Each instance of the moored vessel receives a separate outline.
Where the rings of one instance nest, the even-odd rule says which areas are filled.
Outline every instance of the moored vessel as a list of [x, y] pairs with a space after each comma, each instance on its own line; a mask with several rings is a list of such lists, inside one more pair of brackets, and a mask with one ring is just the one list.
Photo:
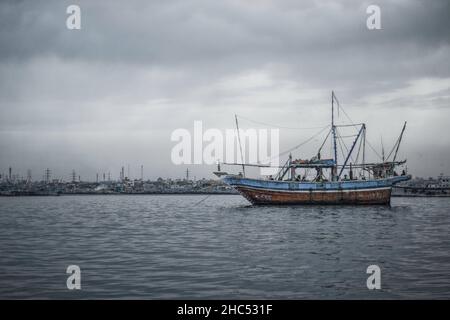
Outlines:
[[[245, 176], [245, 167], [268, 167], [269, 165], [241, 163], [223, 163], [227, 165], [233, 165], [242, 166], [242, 171], [237, 174], [229, 174], [220, 170], [220, 163], [215, 174], [220, 177], [223, 181], [234, 188], [251, 203], [255, 205], [305, 205], [309, 204], [340, 205], [367, 205], [371, 204], [384, 205], [390, 203], [392, 188], [395, 184], [411, 179], [405, 166], [399, 174], [395, 168], [406, 165], [406, 160], [397, 161], [397, 157], [399, 149], [406, 126], [406, 121], [398, 138], [388, 156], [384, 157], [384, 147], [382, 161], [366, 163], [366, 127], [364, 123], [356, 124], [352, 123], [339, 125], [335, 123], [334, 115], [335, 103], [339, 107], [339, 102], [332, 91], [331, 100], [331, 125], [325, 139], [315, 155], [310, 159], [293, 159], [291, 153], [284, 165], [279, 167], [276, 175], [263, 178], [250, 178]], [[339, 130], [344, 127], [351, 127], [355, 129], [354, 139], [350, 146], [346, 145]], [[329, 139], [332, 151], [331, 158], [321, 159], [324, 145]], [[338, 143], [341, 147], [342, 157], [338, 157]], [[236, 116], [237, 134], [240, 135]]]

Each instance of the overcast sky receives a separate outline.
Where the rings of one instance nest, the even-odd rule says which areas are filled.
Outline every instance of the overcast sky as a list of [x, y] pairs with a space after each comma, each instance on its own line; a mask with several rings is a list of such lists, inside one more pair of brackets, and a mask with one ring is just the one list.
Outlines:
[[[420, 176], [450, 174], [450, 1], [278, 1], [263, 0], [217, 1], [0, 1], [0, 172], [5, 173], [11, 165], [13, 172], [25, 176], [27, 168], [32, 170], [34, 179], [41, 179], [45, 168], [52, 169], [54, 177], [68, 179], [73, 168], [85, 179], [95, 180], [95, 173], [109, 172], [116, 178], [122, 165], [130, 167], [132, 177], [138, 177], [143, 163], [146, 178], [182, 177], [187, 167], [198, 177], [212, 177], [209, 166], [174, 166], [171, 162], [171, 132], [179, 127], [193, 131], [193, 120], [202, 120], [204, 128], [234, 128], [234, 113], [250, 119], [290, 127], [324, 126], [330, 122], [330, 93], [334, 90], [345, 110], [355, 122], [367, 122], [369, 142], [381, 153], [381, 138], [387, 150], [391, 148], [405, 120], [408, 124], [399, 156], [407, 159], [410, 173]], [[294, 145], [314, 134], [315, 130], [280, 130], [281, 150]], [[81, 30], [68, 30], [66, 9], [71, 3], [81, 6]], [[368, 30], [366, 9], [372, 3], [381, 7], [381, 30]], [[296, 157], [309, 158], [320, 141], [297, 152]], [[253, 123], [241, 120], [242, 129], [256, 127]]]

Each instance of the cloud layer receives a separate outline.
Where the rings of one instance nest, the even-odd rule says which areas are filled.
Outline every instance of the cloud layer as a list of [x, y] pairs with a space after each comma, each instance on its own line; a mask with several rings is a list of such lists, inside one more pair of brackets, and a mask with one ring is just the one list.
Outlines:
[[[3, 1], [0, 6], [0, 172], [5, 172], [10, 165], [23, 174], [31, 167], [37, 179], [45, 167], [51, 167], [56, 175], [66, 179], [73, 168], [92, 180], [96, 172], [110, 171], [117, 177], [121, 165], [130, 164], [138, 173], [140, 164], [145, 164], [146, 177], [181, 176], [186, 168], [173, 166], [170, 161], [170, 133], [181, 126], [192, 130], [193, 120], [203, 120], [206, 127], [232, 128], [234, 113], [259, 121], [299, 127], [329, 122], [329, 102], [331, 89], [335, 90], [343, 106], [355, 121], [368, 123], [369, 137], [378, 148], [381, 134], [386, 143], [393, 142], [405, 120], [409, 123], [401, 155], [408, 158], [410, 171], [419, 175], [435, 175], [441, 172], [450, 173], [449, 155], [450, 85], [450, 23], [448, 17], [450, 6], [448, 1], [380, 1], [382, 30], [369, 31], [366, 27], [366, 9], [370, 2], [352, 1], [249, 1], [77, 1], [81, 8], [82, 30], [68, 30], [65, 25], [67, 7], [72, 1]], [[285, 131], [281, 137], [286, 147], [306, 138], [311, 132]], [[209, 176], [210, 168], [199, 166], [190, 168], [199, 176]], [[308, 146], [303, 152], [313, 152]]]

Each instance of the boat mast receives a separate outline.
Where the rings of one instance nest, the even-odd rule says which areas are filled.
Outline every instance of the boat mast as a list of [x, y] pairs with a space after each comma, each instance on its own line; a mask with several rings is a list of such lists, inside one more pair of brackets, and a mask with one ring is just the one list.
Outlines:
[[332, 91], [332, 95], [331, 99], [332, 105], [332, 120], [331, 118], [332, 125], [333, 145], [334, 153], [334, 157], [335, 167], [332, 171], [332, 181], [336, 181], [337, 165], [338, 165], [337, 160], [337, 154], [336, 135], [336, 128], [334, 124], [334, 91]]
[[239, 147], [240, 149], [241, 159], [243, 174], [244, 178], [245, 176], [245, 171], [244, 156], [242, 150], [242, 148], [240, 136], [240, 132], [239, 128], [237, 115], [235, 113], [235, 119], [237, 132]]
[[[366, 129], [364, 125], [363, 138], [363, 147], [362, 164], [362, 174], [364, 178], [365, 176], [365, 158], [366, 142]], [[369, 179], [370, 177], [370, 172], [369, 174]]]
[[[348, 161], [351, 156], [351, 155], [358, 140], [362, 134], [365, 130], [365, 124], [362, 124], [361, 128], [358, 133], [350, 149], [344, 162], [338, 175], [338, 179], [340, 178], [343, 172], [346, 167]], [[350, 172], [352, 168], [351, 162], [350, 165]]]
[[407, 122], [405, 121], [404, 125], [402, 129], [401, 133], [399, 137], [398, 142], [394, 156], [393, 161], [394, 162], [395, 162], [398, 152], [399, 148], [404, 132], [405, 131]]

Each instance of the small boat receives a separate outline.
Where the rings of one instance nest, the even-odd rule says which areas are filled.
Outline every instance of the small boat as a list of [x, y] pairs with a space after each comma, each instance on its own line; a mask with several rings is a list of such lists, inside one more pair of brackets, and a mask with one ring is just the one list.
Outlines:
[[[384, 157], [384, 147], [382, 161], [377, 163], [365, 163], [366, 134], [366, 124], [337, 125], [334, 121], [334, 103], [340, 104], [332, 91], [331, 101], [332, 117], [330, 129], [323, 143], [314, 157], [306, 160], [293, 158], [291, 153], [286, 162], [274, 177], [270, 176], [263, 178], [249, 178], [245, 176], [245, 168], [249, 166], [260, 167], [267, 167], [267, 165], [239, 163], [222, 163], [226, 165], [237, 165], [242, 166], [242, 171], [238, 174], [229, 174], [220, 170], [220, 162], [218, 166], [218, 170], [214, 173], [226, 183], [234, 188], [250, 202], [254, 205], [308, 205], [312, 204], [321, 205], [385, 205], [390, 203], [392, 188], [395, 184], [412, 179], [407, 173], [407, 167], [399, 174], [395, 171], [396, 166], [405, 166], [406, 160], [396, 161], [399, 148], [406, 126], [406, 121], [399, 136], [387, 158]], [[339, 133], [339, 128], [353, 126], [356, 130], [355, 138], [350, 148], [345, 148], [349, 153], [344, 154], [342, 147], [342, 164], [338, 163], [337, 140], [342, 137]], [[321, 151], [327, 139], [331, 136], [333, 155], [328, 159], [321, 159]], [[362, 156], [360, 162], [351, 163], [350, 159], [358, 144], [356, 162]], [[237, 131], [239, 135], [239, 129], [236, 116]], [[392, 160], [388, 161], [392, 154]]]

